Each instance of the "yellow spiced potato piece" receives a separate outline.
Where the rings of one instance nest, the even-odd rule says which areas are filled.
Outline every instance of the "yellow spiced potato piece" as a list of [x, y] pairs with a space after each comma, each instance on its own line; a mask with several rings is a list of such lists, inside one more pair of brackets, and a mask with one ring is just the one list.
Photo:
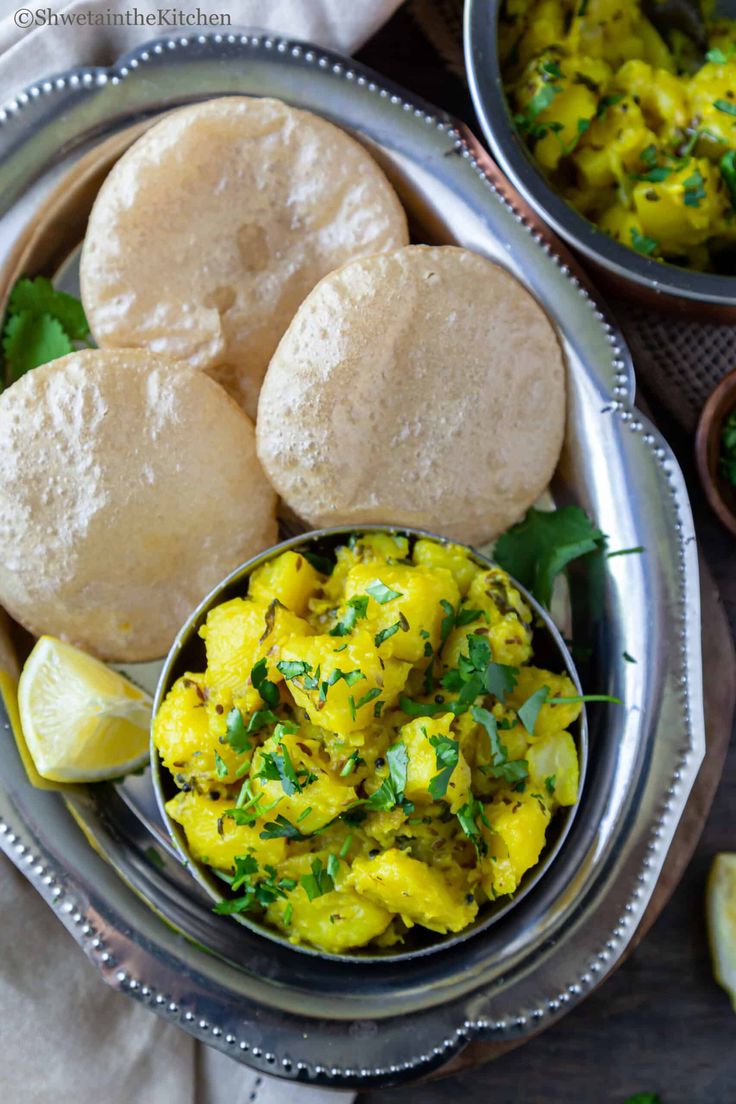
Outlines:
[[600, 189], [628, 179], [629, 175], [640, 170], [641, 152], [656, 140], [656, 136], [647, 126], [640, 108], [631, 97], [625, 96], [620, 102], [611, 104], [600, 117], [596, 118], [582, 137], [572, 157], [578, 172], [581, 185]]
[[169, 816], [183, 827], [191, 854], [198, 860], [223, 871], [233, 871], [236, 857], [251, 854], [255, 856], [260, 864], [278, 865], [284, 857], [286, 846], [284, 839], [263, 840], [259, 837], [264, 825], [260, 822], [254, 825], [239, 825], [226, 813], [234, 808], [234, 801], [226, 796], [213, 801], [212, 796], [190, 792], [181, 792], [165, 804]]
[[389, 563], [404, 560], [408, 556], [409, 544], [405, 537], [388, 533], [378, 532], [364, 534], [356, 538], [347, 545], [339, 547], [336, 552], [336, 565], [324, 588], [325, 594], [333, 603], [337, 603], [344, 597], [343, 590], [346, 577], [351, 568], [360, 563]]
[[204, 676], [188, 674], [177, 680], [162, 704], [153, 722], [153, 739], [165, 765], [179, 784], [187, 784], [194, 781], [201, 787], [208, 784], [221, 785], [217, 756], [222, 764], [220, 771], [226, 768], [232, 781], [241, 759], [226, 742], [221, 741], [222, 721], [213, 722], [205, 701]]
[[[258, 796], [257, 809], [274, 808], [266, 815], [272, 819], [281, 814], [305, 834], [314, 832], [348, 809], [356, 800], [357, 795], [348, 780], [336, 779], [324, 767], [320, 758], [318, 745], [313, 741], [303, 740], [297, 732], [271, 736], [255, 751], [250, 775], [253, 795]], [[286, 776], [286, 788], [281, 781]]]
[[[550, 698], [578, 698], [578, 692], [571, 680], [567, 675], [553, 673], [543, 669], [530, 666], [519, 669], [516, 686], [507, 696], [506, 702], [515, 709], [520, 708], [528, 698], [545, 685], [548, 689]], [[555, 705], [543, 704], [539, 712], [533, 734], [529, 734], [531, 739], [538, 739], [551, 733], [559, 732], [570, 727], [582, 712], [582, 704], [579, 700], [568, 703]]]
[[492, 568], [487, 571], [480, 573], [474, 578], [468, 591], [466, 609], [478, 610], [482, 615], [466, 627], [458, 627], [450, 633], [443, 650], [443, 663], [449, 667], [457, 666], [461, 654], [467, 654], [468, 647], [467, 640], [468, 636], [479, 633], [487, 636], [491, 647], [491, 656], [495, 662], [518, 667], [531, 658], [532, 618], [531, 610], [522, 598], [517, 588], [512, 585], [507, 574], [499, 568]]
[[437, 760], [443, 751], [453, 753], [457, 759], [457, 764], [448, 778], [444, 779], [443, 795], [453, 814], [467, 802], [470, 783], [470, 769], [450, 731], [454, 718], [453, 714], [449, 713], [438, 717], [419, 717], [401, 727], [398, 738], [405, 745], [408, 755], [408, 763], [405, 796], [413, 802], [426, 803], [436, 800], [430, 789], [434, 780], [442, 773], [442, 760]]
[[273, 599], [277, 599], [285, 607], [301, 617], [306, 617], [310, 600], [321, 585], [321, 576], [303, 555], [292, 551], [286, 551], [274, 559], [268, 561], [255, 570], [250, 580], [249, 593], [251, 598], [268, 606]]
[[350, 733], [367, 725], [373, 720], [376, 700], [383, 700], [385, 709], [394, 704], [406, 681], [410, 664], [380, 657], [372, 634], [362, 629], [358, 629], [343, 638], [327, 635], [292, 638], [282, 649], [283, 663], [292, 665], [287, 685], [298, 706], [305, 710], [312, 722], [335, 732]]
[[364, 945], [382, 934], [392, 920], [392, 913], [380, 905], [360, 896], [346, 884], [341, 872], [346, 869], [344, 863], [340, 863], [341, 870], [334, 887], [311, 899], [300, 879], [313, 877], [313, 863], [320, 862], [323, 871], [327, 869], [328, 852], [318, 852], [293, 857], [281, 865], [278, 873], [297, 882], [297, 886], [284, 899], [278, 898], [267, 910], [267, 919], [287, 934], [293, 943], [310, 943], [329, 953], [339, 954]]
[[679, 127], [685, 127], [690, 120], [690, 111], [684, 86], [677, 76], [663, 69], [654, 69], [651, 65], [635, 58], [623, 65], [616, 75], [616, 87], [636, 98], [646, 124], [652, 128], [658, 128], [665, 123], [671, 123]]
[[487, 850], [480, 863], [481, 877], [481, 887], [490, 900], [511, 894], [516, 890], [519, 880], [510, 857], [509, 849], [500, 835], [496, 832], [484, 826], [482, 832], [486, 845]]
[[443, 876], [426, 864], [412, 858], [403, 851], [393, 848], [374, 858], [359, 858], [354, 861], [348, 880], [359, 894], [391, 911], [399, 914], [406, 924], [418, 923], [434, 931], [441, 933], [460, 931], [474, 919], [479, 905], [473, 898], [469, 901], [452, 890]]
[[462, 546], [450, 543], [445, 544], [429, 539], [420, 539], [415, 543], [412, 553], [413, 562], [418, 566], [430, 569], [437, 568], [445, 569], [452, 574], [459, 589], [461, 596], [465, 596], [472, 581], [480, 570], [476, 563], [471, 559], [466, 549]]
[[550, 810], [539, 797], [508, 791], [485, 807], [485, 814], [491, 828], [500, 838], [508, 852], [508, 857], [517, 885], [526, 871], [536, 864], [544, 846], [547, 826], [550, 820]]
[[531, 790], [540, 792], [548, 805], [570, 806], [575, 804], [578, 798], [579, 778], [579, 763], [574, 740], [570, 733], [564, 731], [551, 733], [534, 742], [528, 750], [529, 786]]
[[712, 228], [724, 217], [729, 201], [718, 166], [703, 158], [689, 159], [681, 169], [673, 169], [664, 181], [654, 183], [640, 182], [633, 187], [632, 200], [645, 234], [659, 241], [661, 247], [670, 254], [685, 254], [690, 248], [706, 242], [712, 233]]
[[379, 644], [382, 656], [390, 656], [415, 664], [424, 656], [427, 640], [434, 649], [439, 643], [442, 620], [446, 615], [440, 602], [447, 601], [454, 607], [459, 603], [460, 595], [453, 575], [447, 569], [436, 567], [431, 569], [401, 564], [378, 565], [371, 563], [357, 565], [350, 570], [345, 581], [345, 599], [368, 597], [366, 617], [359, 623], [374, 635], [386, 633], [386, 640]]
[[[736, 55], [732, 54], [726, 64], [706, 63], [691, 79], [688, 92], [689, 106], [692, 115], [701, 119], [701, 127], [714, 135], [730, 148], [736, 147], [736, 115], [728, 109], [736, 107]], [[728, 47], [724, 52], [728, 55]]]
[[276, 682], [282, 678], [276, 667], [284, 641], [297, 634], [305, 635], [314, 631], [307, 622], [290, 611], [276, 604], [237, 598], [212, 608], [200, 633], [206, 644], [208, 684], [232, 690], [234, 694], [243, 694], [249, 684], [251, 670], [261, 658], [268, 657], [270, 680]]

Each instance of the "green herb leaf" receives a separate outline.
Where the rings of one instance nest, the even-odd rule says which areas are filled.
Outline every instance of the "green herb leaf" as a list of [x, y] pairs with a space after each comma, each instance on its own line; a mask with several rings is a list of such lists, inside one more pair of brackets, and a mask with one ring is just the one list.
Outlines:
[[521, 722], [528, 733], [533, 736], [536, 723], [542, 706], [548, 701], [550, 692], [549, 688], [545, 685], [540, 688], [531, 695], [516, 712]]
[[215, 751], [215, 763], [217, 776], [224, 779], [228, 774], [228, 766], [216, 750]]
[[494, 553], [495, 561], [532, 592], [542, 605], [549, 606], [554, 579], [572, 561], [603, 546], [604, 536], [580, 507], [565, 506], [553, 511], [529, 510], [523, 521], [514, 526], [498, 539]]
[[736, 150], [733, 149], [726, 152], [721, 159], [719, 166], [721, 174], [726, 184], [732, 206], [736, 209]]
[[321, 859], [316, 858], [311, 861], [311, 874], [302, 876], [299, 881], [301, 886], [304, 888], [310, 901], [334, 890], [334, 880], [323, 866]]
[[484, 808], [481, 802], [472, 797], [457, 813], [457, 819], [464, 834], [471, 839], [477, 853], [481, 856], [487, 852], [487, 846], [484, 840], [478, 822], [479, 818], [488, 828], [490, 824], [485, 814]]
[[387, 811], [398, 805], [413, 809], [410, 802], [405, 802], [404, 797], [408, 766], [408, 752], [406, 746], [401, 742], [397, 742], [388, 749], [386, 756], [390, 774], [384, 780], [381, 785], [368, 799], [364, 805], [368, 809]]
[[279, 661], [276, 665], [279, 671], [287, 681], [309, 674], [312, 669], [311, 665], [304, 661]]
[[348, 758], [340, 771], [340, 777], [346, 777], [350, 775], [362, 761], [359, 756], [358, 751], [354, 750]]
[[327, 872], [329, 876], [334, 882], [337, 876], [339, 869], [340, 860], [338, 856], [332, 853], [328, 854], [327, 867]]
[[713, 101], [713, 105], [719, 112], [733, 116], [736, 116], [736, 103], [720, 98]]
[[634, 547], [611, 551], [606, 553], [607, 558], [613, 558], [618, 556], [643, 553], [647, 550], [643, 545]]
[[485, 675], [485, 688], [487, 692], [495, 697], [501, 702], [505, 702], [506, 694], [512, 692], [518, 682], [519, 672], [518, 668], [489, 661]]
[[348, 600], [346, 613], [340, 621], [330, 631], [330, 635], [339, 637], [347, 635], [352, 632], [358, 619], [364, 619], [367, 615], [367, 609], [369, 600], [367, 596], [354, 596]]
[[630, 231], [631, 241], [634, 250], [645, 256], [651, 256], [659, 246], [659, 242], [655, 239], [646, 235], [639, 233], [635, 227], [631, 227]]
[[15, 381], [27, 372], [50, 361], [66, 355], [73, 351], [73, 345], [58, 319], [47, 314], [38, 316], [25, 311], [9, 316], [3, 331], [3, 351], [10, 379]]
[[269, 822], [264, 825], [264, 830], [260, 832], [260, 838], [264, 839], [285, 838], [295, 840], [303, 840], [309, 838], [301, 834], [298, 828], [280, 813], [273, 822]]
[[[270, 710], [257, 710], [250, 718], [246, 731], [248, 733], [253, 733], [258, 731], [262, 728], [269, 724], [278, 724], [278, 717]], [[245, 750], [249, 750], [250, 745]]]
[[683, 181], [683, 201], [686, 206], [698, 208], [702, 200], [708, 197], [704, 187], [705, 180], [699, 170], [697, 170]]
[[249, 751], [252, 747], [240, 710], [235, 707], [228, 713], [227, 720], [226, 739], [235, 752], [239, 754]]
[[550, 796], [554, 796], [556, 785], [556, 775], [552, 775], [548, 776], [544, 779], [544, 785], [547, 792]]
[[380, 696], [381, 688], [375, 687], [367, 692], [358, 699], [356, 703], [356, 708], [359, 709], [373, 701]]
[[434, 735], [429, 738], [430, 745], [435, 749], [436, 766], [439, 773], [431, 779], [428, 788], [430, 794], [435, 801], [445, 797], [451, 776], [458, 765], [459, 757], [459, 742], [445, 735]]
[[588, 118], [582, 118], [582, 117], [577, 120], [577, 129], [578, 135], [582, 136], [584, 134], [589, 130], [592, 120]]
[[83, 341], [89, 336], [90, 330], [81, 301], [72, 295], [56, 290], [48, 279], [41, 277], [33, 279], [24, 278], [18, 281], [11, 292], [8, 302], [8, 313], [13, 314], [27, 312], [36, 316], [49, 315], [58, 321], [71, 341]]
[[657, 166], [642, 174], [633, 174], [632, 179], [639, 181], [643, 181], [653, 183], [665, 182], [672, 173], [673, 169], [663, 166]]
[[375, 579], [369, 584], [365, 588], [367, 594], [377, 602], [382, 605], [395, 599], [403, 596], [402, 592], [392, 589], [385, 584], [379, 579]]
[[716, 64], [722, 65], [726, 63], [728, 59], [725, 53], [721, 49], [716, 47], [707, 51], [705, 55], [707, 61]]
[[380, 631], [375, 635], [374, 640], [376, 647], [380, 647], [383, 642], [391, 637], [396, 633], [397, 633], [402, 626], [399, 620], [392, 625]]
[[623, 658], [625, 661], [633, 664], [637, 663], [636, 659], [627, 652], [625, 650], [622, 654]]
[[251, 671], [251, 683], [260, 695], [264, 702], [272, 709], [276, 709], [280, 701], [279, 687], [267, 679], [268, 666], [267, 659], [264, 657], [254, 665]]
[[315, 570], [324, 575], [330, 576], [334, 569], [334, 562], [326, 557], [308, 550], [300, 550], [300, 553]]

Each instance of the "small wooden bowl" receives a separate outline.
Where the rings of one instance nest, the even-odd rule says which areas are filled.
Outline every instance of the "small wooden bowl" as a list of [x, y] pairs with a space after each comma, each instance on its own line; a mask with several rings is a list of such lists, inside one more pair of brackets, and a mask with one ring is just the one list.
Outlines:
[[695, 438], [695, 458], [700, 478], [709, 504], [725, 527], [736, 537], [736, 488], [724, 478], [719, 469], [721, 435], [724, 422], [730, 413], [736, 409], [736, 368], [723, 378], [708, 399], [700, 415]]

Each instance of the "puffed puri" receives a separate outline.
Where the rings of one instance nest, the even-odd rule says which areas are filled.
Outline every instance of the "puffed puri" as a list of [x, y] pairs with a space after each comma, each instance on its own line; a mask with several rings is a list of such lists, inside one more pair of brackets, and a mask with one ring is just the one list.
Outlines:
[[56, 635], [107, 661], [144, 661], [166, 654], [179, 628], [202, 598], [231, 570], [276, 541], [275, 496], [256, 457], [254, 428], [250, 420], [220, 386], [200, 371], [139, 351], [84, 350], [58, 359], [25, 375], [0, 396], [0, 603], [32, 633]]
[[324, 278], [302, 304], [272, 358], [261, 392], [257, 422], [257, 451], [269, 479], [291, 509], [311, 525], [391, 523], [422, 527], [462, 542], [483, 544], [517, 521], [550, 483], [564, 441], [566, 400], [565, 365], [556, 332], [541, 306], [508, 271], [471, 251], [455, 247], [410, 246], [392, 252], [352, 261]]
[[115, 165], [100, 190], [90, 216], [81, 259], [81, 297], [97, 344], [104, 347], [143, 347], [209, 371], [255, 419], [259, 388], [272, 354], [302, 300], [324, 275], [353, 257], [393, 249], [408, 243], [406, 216], [390, 183], [366, 149], [341, 129], [319, 117], [276, 100], [228, 96], [189, 106], [167, 115], [136, 141]]

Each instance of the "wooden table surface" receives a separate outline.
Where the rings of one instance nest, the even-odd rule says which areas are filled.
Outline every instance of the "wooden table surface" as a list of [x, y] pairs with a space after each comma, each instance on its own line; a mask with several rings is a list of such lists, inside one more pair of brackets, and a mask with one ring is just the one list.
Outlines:
[[[684, 878], [658, 920], [628, 961], [578, 1008], [539, 1037], [490, 1064], [430, 1084], [360, 1095], [360, 1104], [487, 1104], [623, 1104], [634, 1092], [658, 1092], [662, 1104], [736, 1104], [736, 1017], [726, 996], [712, 979], [703, 908], [705, 880], [712, 858], [719, 851], [736, 850], [736, 742], [732, 741], [723, 776], [708, 821]], [[378, 71], [464, 119], [480, 135], [462, 80], [443, 70], [431, 50], [424, 47], [418, 29], [434, 3], [443, 8], [443, 0], [413, 0], [356, 56]], [[712, 516], [703, 498], [692, 463], [692, 440], [668, 419], [655, 395], [645, 395], [654, 416], [675, 451], [687, 477], [701, 547], [720, 590], [733, 631], [736, 635], [736, 543]]]

